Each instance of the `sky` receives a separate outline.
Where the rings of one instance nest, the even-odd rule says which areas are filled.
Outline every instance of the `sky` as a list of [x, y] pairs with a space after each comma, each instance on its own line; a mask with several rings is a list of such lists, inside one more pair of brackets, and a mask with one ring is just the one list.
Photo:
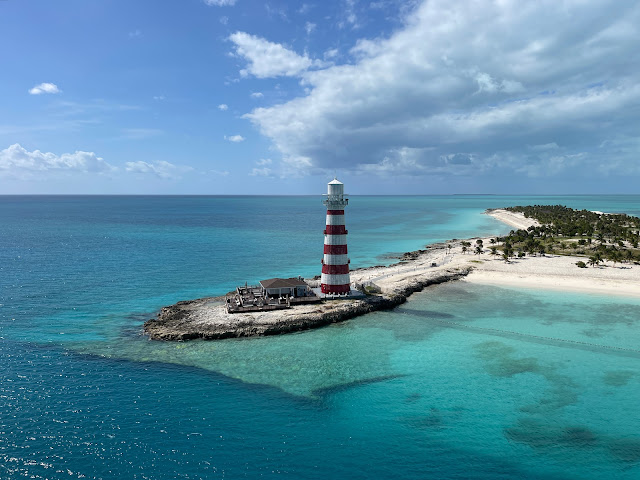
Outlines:
[[0, 194], [322, 194], [328, 181], [337, 176], [350, 194], [577, 194], [640, 193], [640, 2], [623, 0], [452, 1], [448, 0], [135, 0], [0, 0]]

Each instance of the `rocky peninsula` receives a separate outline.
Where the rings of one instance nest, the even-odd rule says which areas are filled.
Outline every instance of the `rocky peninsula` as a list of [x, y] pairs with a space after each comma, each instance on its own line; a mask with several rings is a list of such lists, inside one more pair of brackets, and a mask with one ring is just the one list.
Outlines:
[[405, 302], [408, 296], [429, 286], [455, 280], [467, 275], [471, 269], [452, 268], [454, 269], [434, 269], [431, 275], [424, 275], [406, 282], [394, 290], [384, 294], [373, 294], [358, 298], [328, 299], [319, 304], [297, 305], [289, 309], [259, 312], [238, 313], [228, 314], [223, 298], [212, 297], [180, 302], [170, 306], [162, 308], [156, 319], [149, 320], [144, 325], [144, 331], [151, 339], [158, 340], [180, 341], [196, 339], [212, 340], [239, 337], [262, 336], [282, 334], [315, 328], [351, 319], [374, 311], [391, 309]]
[[[369, 294], [363, 297], [330, 300], [308, 305], [298, 305], [289, 309], [261, 312], [227, 313], [224, 297], [211, 297], [179, 302], [161, 309], [157, 317], [144, 323], [144, 331], [152, 340], [181, 341], [199, 339], [210, 340], [241, 337], [275, 335], [315, 328], [350, 319], [379, 310], [391, 309], [405, 302], [410, 295], [429, 286], [462, 279], [469, 282], [493, 285], [560, 290], [588, 291], [598, 294], [640, 296], [640, 266], [603, 264], [593, 268], [578, 268], [575, 263], [581, 258], [569, 255], [530, 255], [505, 261], [498, 256], [491, 254], [487, 247], [492, 239], [475, 238], [431, 245], [424, 249], [406, 253], [399, 258], [399, 262], [389, 266], [378, 266], [352, 270], [351, 276], [352, 283], [363, 286]], [[497, 209], [485, 212], [498, 220], [519, 229], [540, 224], [520, 213]], [[486, 247], [473, 249], [469, 245]], [[307, 280], [312, 286], [315, 280]]]

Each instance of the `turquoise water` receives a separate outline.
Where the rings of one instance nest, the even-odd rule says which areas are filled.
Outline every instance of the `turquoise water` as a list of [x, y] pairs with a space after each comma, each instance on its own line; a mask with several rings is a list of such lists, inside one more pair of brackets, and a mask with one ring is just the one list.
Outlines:
[[[152, 343], [139, 333], [141, 324], [162, 306], [181, 299], [225, 293], [237, 283], [278, 275], [319, 274], [324, 213], [319, 197], [0, 197], [0, 478], [150, 478], [530, 478], [639, 478], [640, 470], [640, 420], [636, 406], [640, 393], [640, 304], [639, 300], [489, 287], [456, 282], [429, 289], [392, 312], [380, 312], [319, 330], [277, 337], [208, 342]], [[640, 196], [551, 197], [456, 196], [452, 197], [353, 197], [346, 214], [353, 267], [393, 262], [392, 254], [415, 249], [435, 241], [508, 232], [508, 228], [481, 213], [485, 208], [534, 203], [562, 203], [576, 208], [640, 214]]]

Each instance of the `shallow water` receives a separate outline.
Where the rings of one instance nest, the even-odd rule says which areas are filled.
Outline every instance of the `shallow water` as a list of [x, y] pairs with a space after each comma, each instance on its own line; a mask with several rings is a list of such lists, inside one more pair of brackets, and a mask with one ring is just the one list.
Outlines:
[[[305, 253], [321, 249], [323, 212], [316, 198], [300, 197], [299, 203], [280, 198], [152, 197], [0, 198], [4, 229], [0, 234], [0, 286], [0, 478], [226, 478], [272, 476], [295, 478], [638, 478], [640, 474], [640, 417], [635, 414], [640, 393], [640, 304], [639, 300], [490, 287], [459, 282], [432, 287], [393, 311], [376, 313], [318, 330], [276, 337], [209, 342], [152, 343], [140, 334], [140, 325], [161, 306], [179, 299], [226, 292], [235, 282], [277, 275], [313, 274], [318, 267]], [[347, 219], [351, 243], [361, 265], [390, 261], [384, 253], [420, 248], [426, 239], [435, 241], [493, 233], [497, 224], [479, 213], [485, 208], [528, 203], [569, 203], [519, 197], [354, 197]], [[567, 197], [580, 208], [635, 212], [639, 197]], [[237, 219], [260, 209], [266, 217], [252, 226], [235, 224]], [[295, 225], [317, 226], [319, 231], [298, 232]], [[280, 218], [283, 207], [295, 209], [293, 218]]]

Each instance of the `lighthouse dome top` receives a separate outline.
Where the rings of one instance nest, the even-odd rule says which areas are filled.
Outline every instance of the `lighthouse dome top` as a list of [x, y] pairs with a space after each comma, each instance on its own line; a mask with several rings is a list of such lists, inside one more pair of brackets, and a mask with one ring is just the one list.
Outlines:
[[333, 180], [327, 184], [331, 185], [343, 185], [343, 183], [338, 180], [336, 179], [338, 178], [334, 178], [334, 180]]

